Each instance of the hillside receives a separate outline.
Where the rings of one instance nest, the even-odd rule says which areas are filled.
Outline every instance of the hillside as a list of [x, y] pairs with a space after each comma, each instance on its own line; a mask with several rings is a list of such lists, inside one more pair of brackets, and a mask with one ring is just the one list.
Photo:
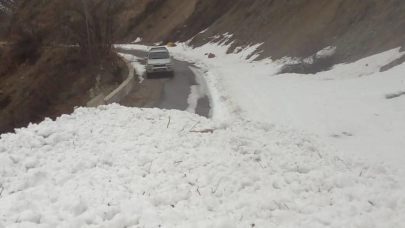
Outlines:
[[[312, 55], [326, 47], [331, 46], [337, 47], [332, 63], [353, 62], [364, 57], [405, 45], [405, 4], [400, 0], [361, 0], [357, 1], [343, 0], [333, 0], [329, 1], [315, 0], [300, 1], [292, 0], [285, 1], [281, 0], [256, 0], [252, 1], [240, 0], [192, 0], [188, 1], [174, 0], [137, 0], [124, 2], [125, 6], [117, 12], [119, 25], [116, 29], [117, 40], [121, 42], [132, 42], [138, 37], [142, 37], [146, 42], [153, 43], [161, 41], [186, 41], [193, 38], [192, 45], [199, 46], [208, 42], [221, 40], [223, 34], [227, 33], [233, 36], [227, 42], [234, 42], [229, 52], [239, 46], [262, 43], [259, 51], [262, 57], [271, 57], [275, 60], [287, 56], [304, 58]], [[31, 14], [33, 19], [52, 28], [57, 28], [59, 22], [53, 19], [51, 15], [55, 8], [54, 4], [24, 1], [23, 7], [27, 10], [31, 9], [38, 11], [38, 5], [42, 7], [43, 14]], [[59, 41], [60, 35], [53, 29], [46, 30], [47, 35]]]
[[[151, 42], [166, 41], [185, 41], [194, 37], [192, 44], [199, 46], [207, 42], [220, 39], [217, 35], [228, 33], [233, 35], [229, 42], [234, 42], [232, 47], [263, 43], [260, 49], [263, 57], [271, 56], [274, 60], [285, 56], [298, 57], [307, 57], [328, 46], [337, 46], [334, 62], [352, 62], [361, 58], [404, 45], [405, 35], [405, 4], [400, 0], [361, 0], [357, 1], [343, 0], [333, 0], [329, 1], [315, 0], [299, 1], [291, 0], [287, 1], [279, 0], [268, 1], [264, 0], [247, 1], [243, 0], [206, 0], [186, 1], [168, 0], [170, 1], [145, 0], [142, 2], [149, 2], [149, 7], [146, 7], [148, 14], [139, 16], [143, 19], [129, 34], [124, 35], [124, 40], [133, 41], [138, 35]], [[208, 29], [204, 34], [198, 32]]]
[[[77, 14], [71, 1], [51, 1], [32, 0], [28, 1], [21, 1], [21, 5], [11, 12], [2, 13], [4, 19], [1, 24], [3, 34], [0, 37], [6, 41], [6, 45], [0, 45], [0, 134], [11, 132], [16, 128], [26, 127], [30, 123], [37, 123], [42, 121], [46, 118], [56, 118], [63, 114], [71, 114], [76, 106], [85, 106], [87, 102], [99, 93], [103, 92], [107, 94], [122, 82], [126, 69], [126, 64], [108, 49], [96, 42], [97, 38], [106, 41], [105, 36], [91, 36], [93, 46], [98, 46], [89, 52], [89, 47], [84, 44], [74, 46], [83, 39], [84, 23], [81, 23], [81, 18]], [[94, 11], [92, 16], [98, 16]]]

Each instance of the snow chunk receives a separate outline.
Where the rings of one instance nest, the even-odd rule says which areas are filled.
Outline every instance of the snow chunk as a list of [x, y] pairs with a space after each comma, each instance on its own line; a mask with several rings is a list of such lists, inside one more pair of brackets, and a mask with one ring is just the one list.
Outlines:
[[142, 40], [142, 38], [138, 37], [137, 37], [135, 41], [131, 43], [140, 43]]
[[334, 54], [335, 54], [337, 47], [333, 46], [329, 46], [321, 50], [316, 53], [316, 58], [324, 58], [332, 56]]

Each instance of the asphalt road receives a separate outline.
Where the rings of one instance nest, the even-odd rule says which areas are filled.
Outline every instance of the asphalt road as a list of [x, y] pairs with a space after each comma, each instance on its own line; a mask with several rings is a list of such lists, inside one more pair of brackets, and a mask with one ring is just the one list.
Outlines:
[[[144, 75], [145, 81], [138, 85], [134, 92], [126, 100], [123, 105], [141, 107], [155, 107], [163, 109], [174, 109], [193, 112], [197, 114], [208, 118], [210, 114], [210, 105], [207, 88], [201, 83], [201, 77], [203, 76], [198, 74], [198, 68], [188, 62], [180, 61], [175, 59], [173, 60], [174, 68], [174, 77], [170, 78], [165, 74], [156, 74], [150, 79], [146, 79], [146, 75]], [[135, 55], [140, 58], [144, 58], [148, 55], [146, 52], [134, 50], [118, 50], [122, 53]], [[141, 95], [137, 93], [144, 93]]]

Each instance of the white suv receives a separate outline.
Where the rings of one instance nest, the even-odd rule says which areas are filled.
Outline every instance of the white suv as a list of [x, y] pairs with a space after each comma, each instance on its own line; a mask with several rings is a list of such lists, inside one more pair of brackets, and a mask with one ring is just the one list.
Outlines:
[[160, 73], [158, 72], [168, 73], [170, 77], [174, 77], [173, 63], [172, 58], [167, 48], [163, 47], [154, 47], [149, 50], [149, 51], [147, 59], [146, 72], [147, 70], [147, 77], [148, 77], [153, 73]]

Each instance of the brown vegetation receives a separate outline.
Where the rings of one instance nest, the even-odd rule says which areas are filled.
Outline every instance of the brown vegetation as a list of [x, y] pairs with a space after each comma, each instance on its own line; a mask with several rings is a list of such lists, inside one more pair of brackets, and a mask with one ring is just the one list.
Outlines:
[[0, 50], [0, 115], [0, 133], [11, 132], [14, 128], [25, 127], [28, 123], [41, 121], [46, 117], [54, 118], [65, 113], [71, 113], [75, 106], [83, 106], [91, 97], [90, 91], [95, 85], [98, 78], [99, 83], [98, 87], [112, 87], [108, 85], [117, 85], [123, 80], [121, 72], [125, 65], [114, 53], [110, 51], [114, 42], [114, 11], [118, 5], [108, 4], [97, 4], [99, 1], [85, 1], [88, 5], [84, 7], [79, 6], [80, 1], [73, 1], [67, 0], [54, 2], [36, 0], [38, 1], [23, 1], [15, 14], [11, 16], [10, 20], [12, 24], [7, 37], [8, 45]]
[[[119, 61], [118, 57], [114, 55], [110, 55], [114, 60], [104, 62], [100, 71], [100, 66], [88, 64], [88, 60], [82, 56], [81, 50], [77, 48], [55, 47], [51, 48], [43, 46], [43, 50], [39, 50], [40, 55], [36, 57], [34, 63], [27, 61], [8, 71], [8, 73], [0, 77], [0, 133], [12, 131], [15, 128], [23, 127], [32, 122], [36, 123], [41, 121], [46, 117], [55, 118], [63, 114], [67, 114], [72, 112], [75, 106], [85, 106], [86, 102], [91, 99], [90, 89], [92, 89], [96, 83], [97, 76], [100, 76], [102, 85], [118, 85], [122, 80], [123, 76], [120, 71], [126, 66], [122, 62], [118, 67], [115, 63]], [[14, 52], [13, 47], [5, 52], [5, 56], [10, 52]], [[15, 60], [11, 58], [7, 58], [12, 64]]]
[[109, 54], [115, 41], [115, 33], [118, 26], [117, 20], [117, 16], [124, 6], [124, 2], [121, 0], [110, 1], [94, 0], [61, 0], [56, 6], [56, 10], [58, 13], [56, 20], [59, 26], [58, 28], [61, 34], [66, 34], [66, 38], [65, 42], [76, 44], [81, 48], [81, 51], [89, 57], [91, 61], [102, 61], [104, 57]]

